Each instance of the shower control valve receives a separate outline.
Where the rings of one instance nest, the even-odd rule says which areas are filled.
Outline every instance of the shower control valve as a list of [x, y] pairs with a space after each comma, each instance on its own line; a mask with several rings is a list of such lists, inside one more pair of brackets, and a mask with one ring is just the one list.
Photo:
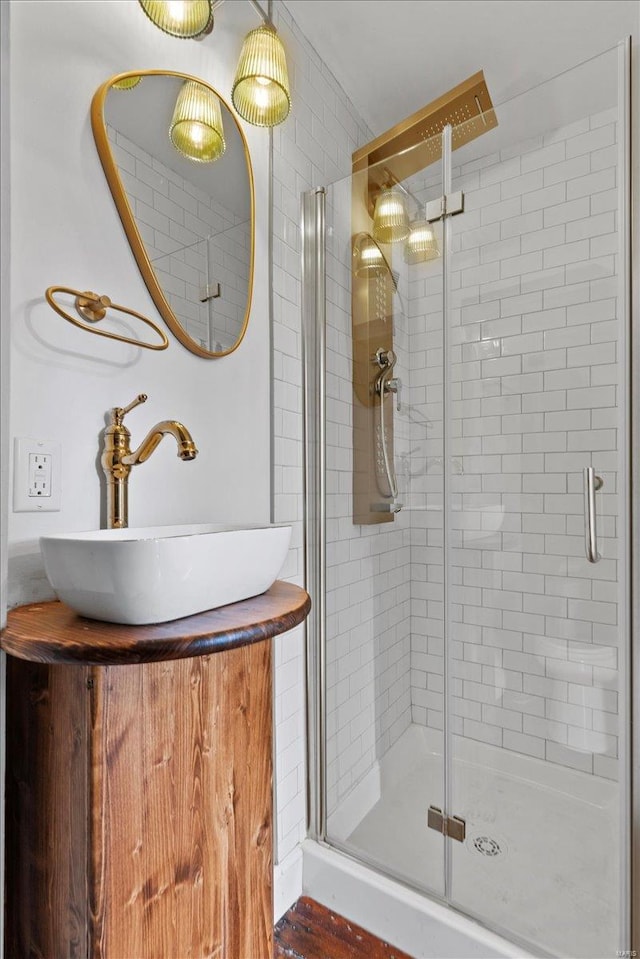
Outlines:
[[375, 391], [378, 396], [383, 393], [384, 397], [393, 392], [396, 396], [396, 408], [399, 413], [401, 410], [401, 402], [402, 382], [399, 377], [393, 377], [389, 379], [385, 378], [384, 372], [378, 378], [375, 385]]
[[376, 352], [373, 358], [373, 362], [377, 364], [381, 370], [392, 369], [396, 362], [396, 356], [393, 350], [384, 350], [380, 347]]
[[401, 402], [402, 382], [399, 377], [393, 377], [386, 382], [385, 387], [385, 393], [390, 392], [396, 394], [396, 408], [399, 413], [401, 410]]

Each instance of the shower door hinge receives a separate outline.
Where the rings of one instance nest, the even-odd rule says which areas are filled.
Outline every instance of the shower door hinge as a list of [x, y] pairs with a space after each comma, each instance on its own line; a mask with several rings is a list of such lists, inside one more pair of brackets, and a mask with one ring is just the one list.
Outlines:
[[458, 214], [464, 211], [464, 194], [461, 190], [457, 192], [445, 195], [433, 200], [427, 202], [425, 208], [425, 218], [430, 222], [434, 222], [444, 217]]
[[204, 303], [212, 299], [221, 297], [221, 286], [219, 282], [217, 283], [210, 283], [201, 288], [199, 296], [200, 302]]
[[445, 816], [440, 808], [434, 806], [430, 806], [428, 812], [427, 823], [428, 827], [442, 833], [444, 836], [449, 837], [459, 842], [464, 842], [466, 833], [466, 822], [461, 818], [454, 816], [453, 817]]

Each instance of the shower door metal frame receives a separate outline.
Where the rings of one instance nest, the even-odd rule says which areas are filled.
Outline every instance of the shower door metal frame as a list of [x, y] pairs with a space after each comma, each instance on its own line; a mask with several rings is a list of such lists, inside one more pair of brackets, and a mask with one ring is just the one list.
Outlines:
[[[621, 762], [623, 769], [621, 800], [621, 937], [624, 956], [640, 955], [640, 733], [640, 571], [640, 564], [633, 561], [640, 547], [640, 507], [633, 508], [632, 493], [640, 489], [640, 462], [632, 453], [640, 448], [640, 335], [632, 336], [632, 321], [640, 324], [640, 269], [632, 270], [631, 254], [640, 248], [640, 202], [632, 209], [631, 37], [618, 43], [618, 112], [620, 124], [618, 172], [621, 178], [618, 212], [619, 249], [618, 294], [626, 348], [620, 364], [623, 376], [619, 387], [625, 403], [620, 478], [620, 515], [627, 523], [620, 526], [623, 629], [627, 642], [622, 644], [622, 684]], [[307, 689], [307, 828], [309, 837], [433, 900], [528, 949], [530, 944], [457, 906], [437, 894], [429, 892], [336, 841], [327, 839], [325, 796], [326, 751], [325, 650], [325, 555], [326, 529], [324, 457], [325, 413], [325, 188], [318, 188], [303, 195], [302, 212], [303, 299], [302, 306], [304, 393], [306, 535], [305, 539], [306, 585], [315, 605], [307, 624], [306, 665]], [[640, 183], [634, 183], [634, 201], [640, 193]], [[633, 134], [638, 137], [639, 120], [633, 123]]]
[[305, 658], [307, 709], [307, 832], [311, 838], [324, 841], [326, 837], [325, 783], [326, 767], [326, 705], [325, 701], [326, 667], [326, 576], [326, 491], [325, 487], [326, 359], [325, 207], [326, 191], [321, 187], [303, 194], [301, 217], [302, 255], [302, 336], [304, 427], [304, 489], [305, 511], [304, 533], [305, 577], [306, 588], [313, 598], [312, 607], [306, 622], [306, 639]]
[[[452, 809], [453, 751], [452, 708], [453, 702], [451, 678], [448, 628], [451, 621], [449, 613], [450, 601], [450, 538], [447, 528], [451, 507], [450, 433], [448, 425], [451, 413], [451, 377], [447, 359], [450, 354], [450, 325], [448, 321], [450, 306], [450, 286], [449, 265], [451, 261], [451, 222], [449, 216], [443, 215], [442, 222], [443, 237], [442, 242], [443, 267], [442, 274], [443, 386], [442, 392], [443, 408], [443, 432], [442, 447], [443, 467], [442, 500], [443, 582], [443, 644], [444, 648], [443, 667], [443, 718], [442, 723], [443, 745], [443, 794], [444, 812], [447, 817], [454, 816], [456, 811]], [[442, 133], [442, 189], [445, 199], [452, 191], [452, 126], [446, 125]], [[444, 898], [448, 903], [451, 899], [452, 881], [452, 865], [451, 842], [444, 841]]]
[[636, 53], [632, 53], [632, 37], [625, 39], [625, 54], [619, 82], [624, 92], [624, 116], [626, 149], [620, 159], [619, 167], [623, 165], [624, 181], [619, 214], [624, 246], [624, 264], [627, 282], [621, 293], [625, 298], [629, 336], [629, 349], [626, 366], [629, 383], [628, 453], [630, 462], [627, 495], [629, 515], [629, 539], [627, 581], [630, 648], [627, 661], [628, 673], [626, 688], [629, 703], [628, 716], [630, 728], [628, 732], [629, 788], [627, 792], [627, 840], [629, 844], [628, 911], [630, 934], [629, 943], [631, 952], [640, 956], [640, 560], [640, 462], [637, 454], [640, 449], [640, 308], [640, 264], [637, 259], [640, 252], [640, 122], [637, 104], [640, 100], [640, 66]]
[[619, 361], [622, 372], [621, 392], [624, 398], [623, 438], [619, 445], [623, 455], [622, 468], [619, 472], [620, 515], [624, 516], [627, 526], [620, 525], [621, 546], [620, 569], [622, 624], [625, 641], [622, 645], [621, 709], [623, 721], [620, 728], [622, 781], [620, 817], [620, 890], [622, 901], [620, 917], [622, 948], [626, 942], [631, 953], [640, 951], [640, 919], [636, 903], [640, 873], [635, 869], [636, 848], [640, 843], [640, 834], [634, 824], [632, 812], [637, 801], [634, 777], [635, 756], [640, 743], [634, 739], [634, 729], [640, 693], [640, 673], [637, 668], [639, 618], [635, 606], [637, 594], [634, 583], [637, 574], [634, 561], [640, 542], [636, 534], [632, 492], [638, 489], [638, 465], [634, 456], [634, 433], [640, 418], [636, 416], [637, 382], [640, 370], [633, 333], [635, 304], [632, 295], [632, 286], [637, 280], [637, 272], [632, 269], [632, 235], [633, 221], [637, 214], [632, 205], [632, 71], [631, 36], [618, 43], [618, 114], [620, 126], [617, 170], [621, 178], [618, 190], [618, 223], [620, 263], [618, 267], [618, 300], [623, 316], [626, 353]]

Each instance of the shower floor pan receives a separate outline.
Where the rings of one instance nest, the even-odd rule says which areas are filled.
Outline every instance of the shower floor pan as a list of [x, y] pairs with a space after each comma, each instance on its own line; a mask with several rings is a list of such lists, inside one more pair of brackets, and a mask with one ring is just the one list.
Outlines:
[[[451, 840], [453, 905], [554, 955], [587, 959], [616, 954], [618, 932], [619, 886], [618, 850], [619, 795], [617, 783], [470, 740], [454, 737], [454, 799], [451, 812], [466, 820], [466, 839], [463, 844]], [[329, 830], [348, 849], [437, 894], [443, 893], [443, 837], [425, 826], [428, 805], [442, 805], [442, 768], [441, 737], [432, 731], [413, 724], [383, 758], [362, 794], [363, 807], [354, 827], [354, 796], [348, 800], [348, 817], [341, 822], [340, 808], [330, 817]]]

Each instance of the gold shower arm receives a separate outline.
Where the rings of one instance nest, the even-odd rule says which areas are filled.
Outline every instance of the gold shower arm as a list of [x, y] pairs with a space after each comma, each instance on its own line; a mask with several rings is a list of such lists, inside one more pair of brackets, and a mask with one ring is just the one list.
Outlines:
[[[169, 344], [166, 334], [151, 320], [136, 311], [113, 303], [107, 295], [99, 295], [89, 291], [82, 292], [74, 289], [62, 286], [50, 286], [45, 292], [46, 299], [50, 306], [62, 317], [77, 327], [100, 336], [113, 339], [136, 346], [153, 350], [165, 350]], [[161, 343], [151, 343], [138, 340], [134, 338], [96, 328], [90, 324], [95, 324], [104, 318], [108, 309], [135, 317], [155, 331], [161, 339]], [[90, 322], [85, 323], [66, 311], [54, 298], [55, 293], [65, 293], [75, 297], [75, 306], [80, 316]]]

